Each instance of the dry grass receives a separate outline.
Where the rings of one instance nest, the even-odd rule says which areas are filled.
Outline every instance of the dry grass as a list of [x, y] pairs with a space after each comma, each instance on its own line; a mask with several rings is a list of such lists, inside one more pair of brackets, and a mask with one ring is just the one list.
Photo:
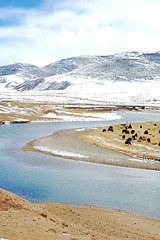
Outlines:
[[[160, 160], [160, 122], [148, 122], [146, 123], [133, 123], [131, 124], [131, 128], [129, 128], [129, 124], [122, 124], [114, 125], [113, 128], [113, 133], [112, 131], [108, 131], [108, 126], [104, 128], [100, 128], [96, 130], [92, 131], [87, 134], [81, 136], [81, 138], [85, 141], [92, 143], [94, 143], [100, 146], [113, 149], [120, 152], [127, 154], [132, 154], [147, 158], [155, 159], [156, 160]], [[131, 139], [131, 144], [127, 144], [125, 143], [127, 139]], [[127, 133], [123, 132], [126, 129], [128, 132]], [[145, 132], [147, 129], [148, 133], [146, 135]], [[134, 133], [130, 133], [133, 131], [134, 129]]]

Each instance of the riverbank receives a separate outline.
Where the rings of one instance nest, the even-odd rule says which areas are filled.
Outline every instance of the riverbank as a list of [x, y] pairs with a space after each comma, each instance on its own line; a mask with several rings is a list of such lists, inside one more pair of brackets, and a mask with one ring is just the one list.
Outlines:
[[[90, 128], [88, 129], [84, 128], [79, 129], [75, 129], [63, 130], [56, 132], [52, 135], [35, 140], [28, 143], [21, 150], [28, 151], [37, 151], [46, 154], [66, 158], [75, 160], [92, 162], [111, 165], [127, 167], [147, 169], [156, 170], [160, 170], [160, 162], [152, 159], [148, 159], [146, 154], [146, 158], [140, 158], [137, 156], [132, 156], [132, 152], [126, 152], [128, 155], [122, 153], [109, 148], [104, 147], [101, 142], [97, 143], [94, 139], [89, 137], [89, 141], [86, 141], [86, 137], [90, 136], [92, 132], [97, 133], [101, 132], [106, 135], [106, 132], [102, 132], [102, 129], [96, 129]], [[111, 137], [114, 142], [112, 133], [111, 132]]]
[[83, 103], [83, 104], [77, 103], [79, 104], [46, 103], [42, 103], [19, 101], [0, 101], [0, 124], [18, 123], [35, 122], [66, 122], [101, 121], [105, 121], [119, 119], [122, 117], [118, 114], [111, 111], [130, 111], [134, 112], [155, 113], [160, 113], [160, 107], [158, 106], [127, 105], [123, 105], [113, 104], [115, 105], [107, 104], [87, 104]]
[[76, 206], [56, 203], [32, 203], [19, 197], [17, 195], [4, 190], [0, 188], [0, 217], [1, 221], [0, 228], [0, 239], [2, 238], [8, 240], [26, 240], [30, 239], [35, 240], [37, 239], [42, 240], [58, 239], [77, 240], [102, 240], [106, 239], [111, 240], [122, 240], [127, 239], [144, 240], [142, 239], [148, 240], [152, 239], [156, 240], [160, 239], [160, 235], [159, 231], [160, 225], [160, 220], [155, 220], [121, 211], [85, 205]]
[[113, 110], [118, 110], [122, 109], [129, 110], [129, 108], [125, 107], [115, 106], [93, 105], [89, 105], [85, 104], [81, 105], [79, 104], [75, 105], [69, 104], [63, 105], [65, 104], [55, 104], [51, 103], [49, 104], [27, 103], [16, 101], [0, 101], [0, 124], [18, 123], [35, 122], [68, 122], [91, 121], [102, 121], [120, 119], [121, 117], [120, 115], [110, 112]]
[[125, 154], [130, 154], [138, 156], [144, 158], [160, 161], [160, 122], [146, 122], [142, 123], [122, 124], [115, 124], [117, 125], [103, 127], [82, 135], [83, 136], [79, 136], [86, 142], [99, 145], [99, 146], [109, 148]]

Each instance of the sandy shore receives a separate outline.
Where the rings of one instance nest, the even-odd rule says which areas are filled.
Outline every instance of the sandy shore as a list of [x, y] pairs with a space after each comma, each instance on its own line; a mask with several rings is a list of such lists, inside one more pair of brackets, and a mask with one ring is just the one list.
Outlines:
[[16, 101], [0, 101], [0, 124], [16, 123], [37, 122], [64, 122], [69, 121], [67, 122], [88, 121], [101, 121], [113, 119], [119, 119], [121, 116], [111, 112], [111, 110], [118, 110], [122, 109], [127, 110], [127, 108], [118, 107], [114, 106], [110, 106], [106, 107], [107, 106], [87, 105], [73, 105], [55, 104], [51, 103], [49, 104], [27, 103]]
[[86, 141], [90, 143], [95, 143], [99, 145], [99, 146], [106, 147], [125, 153], [125, 154], [130, 153], [143, 157], [149, 158], [151, 159], [160, 160], [160, 122], [147, 122], [141, 123], [137, 122], [139, 123], [121, 124], [117, 124], [112, 126], [108, 126], [101, 128], [99, 128], [86, 134], [84, 134], [80, 137], [85, 141]]
[[140, 106], [114, 105], [100, 105], [90, 104], [92, 105], [84, 104], [66, 104], [58, 103], [60, 104], [54, 103], [38, 103], [34, 102], [32, 103], [20, 101], [0, 101], [0, 124], [16, 123], [37, 122], [63, 122], [70, 121], [68, 122], [87, 121], [104, 121], [118, 119], [122, 116], [111, 112], [112, 111], [132, 111], [149, 113], [159, 113], [160, 107], [156, 106]]
[[85, 161], [99, 163], [119, 166], [128, 167], [148, 169], [156, 170], [160, 170], [160, 162], [144, 158], [133, 157], [132, 154], [127, 155], [108, 148], [103, 147], [97, 144], [96, 142], [92, 144], [89, 142], [84, 142], [79, 136], [88, 136], [92, 130], [97, 131], [92, 129], [86, 129], [74, 129], [64, 130], [56, 132], [52, 135], [35, 140], [28, 143], [21, 150], [28, 151], [38, 151], [47, 154], [75, 160]]
[[116, 210], [108, 209], [85, 205], [76, 206], [54, 203], [32, 203], [21, 198], [15, 194], [9, 192], [2, 189], [0, 189], [0, 239], [15, 240], [26, 240], [30, 239], [35, 240], [61, 240], [65, 239], [72, 240], [122, 240], [126, 239], [143, 240], [152, 240], [150, 239], [159, 240], [160, 238], [160, 220], [156, 220], [143, 217]]

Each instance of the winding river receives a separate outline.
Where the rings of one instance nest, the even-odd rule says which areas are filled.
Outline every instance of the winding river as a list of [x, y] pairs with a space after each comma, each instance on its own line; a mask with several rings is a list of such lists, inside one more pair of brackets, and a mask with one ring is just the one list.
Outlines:
[[20, 149], [27, 142], [36, 138], [51, 134], [54, 132], [62, 129], [101, 126], [125, 122], [160, 121], [160, 113], [155, 114], [130, 112], [119, 112], [123, 117], [123, 119], [113, 121], [101, 122], [55, 123], [38, 123], [20, 124], [0, 126], [0, 187], [15, 193], [33, 202], [50, 201], [71, 204], [87, 204], [122, 210], [154, 218], [160, 219], [160, 172], [147, 170], [126, 168], [83, 162], [78, 162], [45, 155], [40, 153], [28, 152], [24, 152]]

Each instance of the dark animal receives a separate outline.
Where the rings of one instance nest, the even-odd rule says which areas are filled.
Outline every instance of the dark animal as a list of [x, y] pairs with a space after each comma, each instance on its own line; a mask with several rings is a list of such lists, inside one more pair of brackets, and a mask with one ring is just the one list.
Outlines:
[[122, 135], [122, 139], [125, 139], [125, 135]]
[[131, 130], [132, 126], [130, 123], [128, 127], [129, 128], [130, 128]]
[[141, 124], [140, 127], [141, 128], [142, 128]]
[[151, 142], [150, 137], [149, 139], [148, 137], [147, 142]]
[[148, 130], [146, 130], [145, 129], [144, 134], [148, 134]]
[[139, 140], [142, 140], [144, 138], [141, 136], [140, 135]]
[[127, 129], [123, 129], [122, 132], [123, 133], [129, 134], [129, 131]]
[[135, 130], [131, 130], [131, 134], [134, 134], [135, 132]]
[[106, 132], [106, 129], [103, 129], [102, 132]]
[[131, 142], [128, 138], [125, 142], [125, 144], [131, 145]]
[[113, 126], [109, 126], [108, 131], [112, 131], [113, 133]]

